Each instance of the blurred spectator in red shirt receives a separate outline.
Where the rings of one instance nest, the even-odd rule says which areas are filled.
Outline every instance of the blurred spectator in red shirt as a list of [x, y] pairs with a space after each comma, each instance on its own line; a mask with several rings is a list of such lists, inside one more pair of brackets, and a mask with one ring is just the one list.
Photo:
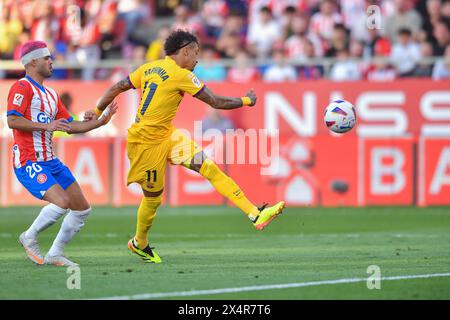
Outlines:
[[249, 55], [244, 49], [238, 52], [234, 61], [234, 66], [230, 67], [227, 78], [229, 81], [239, 83], [245, 83], [255, 81], [260, 79], [260, 75], [258, 69], [255, 67], [250, 65], [249, 60]]
[[172, 25], [172, 30], [180, 29], [189, 31], [197, 35], [201, 40], [205, 39], [205, 34], [203, 25], [201, 20], [197, 14], [192, 13], [190, 9], [185, 5], [181, 4], [176, 7], [174, 11], [175, 16], [175, 20]]
[[366, 74], [367, 80], [372, 81], [392, 81], [396, 78], [396, 74], [395, 70], [389, 63], [384, 60], [386, 57], [382, 55], [375, 55], [375, 61], [369, 68]]
[[228, 13], [228, 8], [227, 4], [225, 0], [206, 0], [203, 5], [201, 13], [201, 16], [204, 22], [205, 31], [207, 36], [211, 38], [217, 39], [225, 23], [225, 20]]
[[309, 21], [307, 15], [297, 15], [294, 19], [292, 23], [293, 35], [286, 40], [285, 44], [286, 54], [289, 59], [297, 60], [301, 60], [305, 56], [305, 52], [304, 45], [306, 39], [312, 43], [314, 47], [314, 54], [317, 58], [323, 55], [323, 50], [322, 43], [319, 37], [315, 34], [311, 32], [308, 27], [308, 23]]
[[52, 5], [50, 0], [41, 0], [39, 5], [35, 7], [34, 14], [34, 20], [31, 27], [31, 36], [32, 40], [39, 40], [47, 42], [52, 42], [60, 38], [60, 31], [61, 29], [60, 22], [54, 14]]
[[338, 23], [343, 23], [342, 17], [337, 10], [335, 2], [332, 0], [322, 0], [320, 4], [320, 11], [314, 14], [311, 18], [311, 28], [313, 32], [314, 32], [324, 39], [328, 40], [332, 37], [333, 29], [334, 25]]

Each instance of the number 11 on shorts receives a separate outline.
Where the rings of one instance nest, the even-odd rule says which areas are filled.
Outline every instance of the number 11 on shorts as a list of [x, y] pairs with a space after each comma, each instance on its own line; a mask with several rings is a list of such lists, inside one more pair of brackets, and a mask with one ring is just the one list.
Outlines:
[[[148, 170], [146, 171], [147, 175], [147, 183], [156, 182], [157, 178], [157, 171], [155, 170]], [[152, 180], [152, 176], [153, 174], [153, 178]]]

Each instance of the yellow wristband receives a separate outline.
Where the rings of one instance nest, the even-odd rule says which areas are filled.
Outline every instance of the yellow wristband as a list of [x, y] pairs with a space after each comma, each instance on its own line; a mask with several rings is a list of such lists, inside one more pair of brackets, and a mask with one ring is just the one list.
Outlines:
[[97, 116], [102, 116], [100, 115], [104, 112], [101, 110], [100, 110], [97, 106], [94, 110], [94, 111]]
[[250, 106], [252, 103], [251, 99], [249, 97], [245, 96], [243, 97], [241, 97], [242, 102], [243, 106]]

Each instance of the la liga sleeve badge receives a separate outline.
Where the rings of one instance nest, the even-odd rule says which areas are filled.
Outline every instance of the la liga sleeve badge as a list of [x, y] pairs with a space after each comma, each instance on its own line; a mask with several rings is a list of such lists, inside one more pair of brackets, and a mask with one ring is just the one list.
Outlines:
[[192, 81], [194, 85], [198, 88], [200, 88], [201, 87], [201, 83], [199, 79], [194, 75], [192, 73]]
[[13, 105], [20, 106], [22, 105], [23, 100], [24, 96], [21, 94], [17, 93], [15, 95], [14, 94]]

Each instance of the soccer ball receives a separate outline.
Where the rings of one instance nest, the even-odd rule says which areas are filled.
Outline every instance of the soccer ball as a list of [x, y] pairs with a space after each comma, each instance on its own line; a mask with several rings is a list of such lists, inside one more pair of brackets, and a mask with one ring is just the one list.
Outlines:
[[324, 115], [324, 120], [327, 127], [332, 131], [336, 133], [344, 133], [349, 131], [355, 126], [356, 122], [356, 112], [354, 106], [350, 102], [343, 100], [334, 100], [326, 107]]

